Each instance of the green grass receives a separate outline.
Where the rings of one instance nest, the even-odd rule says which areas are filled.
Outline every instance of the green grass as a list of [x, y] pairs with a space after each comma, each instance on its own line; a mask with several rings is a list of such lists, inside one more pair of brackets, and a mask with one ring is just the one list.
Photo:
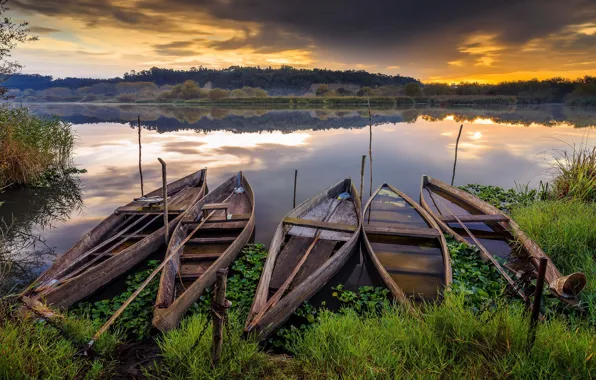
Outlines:
[[237, 313], [230, 313], [229, 319], [230, 329], [229, 336], [224, 329], [224, 342], [220, 367], [213, 368], [211, 360], [211, 351], [212, 331], [210, 323], [202, 336], [200, 335], [204, 328], [208, 314], [195, 314], [184, 320], [179, 328], [167, 333], [157, 342], [162, 351], [162, 363], [147, 371], [160, 378], [187, 379], [218, 379], [241, 378], [259, 378], [267, 366], [267, 356], [259, 347], [257, 342], [242, 338], [243, 320]]
[[70, 167], [75, 140], [75, 136], [70, 124], [65, 123], [56, 118], [42, 118], [35, 116], [26, 108], [19, 108], [6, 105], [0, 107], [0, 152], [0, 187], [12, 183], [27, 185], [33, 184], [48, 171], [65, 170]]
[[513, 208], [512, 216], [521, 227], [545, 252], [563, 274], [569, 274], [576, 271], [585, 273], [587, 279], [587, 286], [581, 294], [581, 300], [588, 307], [592, 325], [596, 325], [596, 202], [582, 202], [578, 200], [568, 200], [566, 201], [543, 201]]
[[448, 295], [442, 305], [429, 307], [422, 320], [415, 319], [398, 307], [389, 308], [379, 317], [375, 315], [363, 318], [351, 309], [341, 314], [323, 313], [318, 324], [293, 338], [288, 345], [302, 369], [308, 374], [307, 378], [361, 379], [430, 378], [587, 378], [596, 375], [593, 355], [595, 348], [595, 330], [570, 330], [563, 321], [552, 319], [539, 326], [534, 347], [528, 352], [527, 339], [530, 321], [519, 306], [501, 306], [495, 311], [476, 314], [464, 304], [463, 296]]
[[94, 350], [99, 356], [93, 359], [83, 358], [76, 355], [98, 329], [99, 325], [88, 320], [68, 318], [59, 323], [59, 329], [30, 315], [24, 318], [17, 317], [15, 309], [2, 303], [0, 313], [0, 379], [97, 379], [109, 378], [113, 373], [115, 362], [112, 356], [118, 342], [118, 336], [110, 333], [103, 334], [94, 346]]

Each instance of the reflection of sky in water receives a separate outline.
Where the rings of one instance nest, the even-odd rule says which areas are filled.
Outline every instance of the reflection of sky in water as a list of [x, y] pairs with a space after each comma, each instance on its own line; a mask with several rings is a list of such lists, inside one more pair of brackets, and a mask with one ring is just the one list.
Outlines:
[[[157, 156], [168, 162], [168, 179], [173, 180], [205, 167], [209, 167], [208, 182], [211, 189], [238, 170], [243, 170], [256, 192], [256, 241], [268, 244], [277, 224], [292, 206], [293, 170], [298, 169], [297, 202], [302, 201], [341, 179], [350, 176], [359, 182], [361, 156], [368, 153], [369, 129], [360, 127], [355, 129], [299, 130], [293, 133], [269, 132], [239, 134], [225, 131], [201, 132], [186, 130], [164, 133], [144, 129], [142, 133], [143, 171], [146, 193], [161, 185], [161, 171]], [[89, 172], [82, 176], [84, 203], [83, 211], [66, 222], [58, 222], [52, 230], [44, 232], [49, 244], [62, 251], [74, 244], [80, 236], [119, 206], [140, 195], [138, 160], [138, 131], [127, 122], [103, 122], [75, 125], [78, 136], [75, 163]], [[513, 187], [515, 182], [535, 184], [546, 177], [549, 165], [547, 149], [565, 147], [561, 140], [571, 144], [580, 142], [586, 135], [586, 130], [562, 127], [499, 125], [485, 119], [479, 119], [472, 123], [465, 122], [459, 145], [456, 184], [479, 183]], [[451, 177], [455, 144], [460, 123], [449, 118], [434, 123], [418, 118], [415, 123], [383, 123], [373, 127], [373, 154], [374, 174], [373, 189], [383, 182], [390, 182], [417, 200], [421, 174], [427, 174], [449, 182]], [[364, 193], [368, 194], [369, 170], [367, 166]], [[236, 130], [242, 130], [242, 125], [236, 125]]]

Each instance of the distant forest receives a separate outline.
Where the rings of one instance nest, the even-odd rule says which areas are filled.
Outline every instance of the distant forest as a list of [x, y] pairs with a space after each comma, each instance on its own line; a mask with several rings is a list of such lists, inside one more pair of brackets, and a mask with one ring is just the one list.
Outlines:
[[261, 88], [268, 91], [270, 95], [299, 95], [309, 91], [311, 84], [338, 83], [352, 84], [362, 87], [375, 87], [387, 85], [402, 86], [409, 83], [421, 83], [415, 79], [408, 77], [369, 73], [362, 70], [349, 70], [345, 71], [321, 69], [301, 69], [285, 66], [278, 68], [266, 68], [233, 66], [225, 69], [191, 68], [187, 70], [178, 70], [154, 67], [150, 69], [137, 72], [133, 71], [124, 74], [122, 78], [99, 79], [87, 78], [72, 78], [54, 79], [50, 76], [18, 74], [11, 77], [2, 85], [6, 87], [22, 90], [30, 89], [35, 90], [43, 90], [54, 87], [63, 87], [71, 90], [100, 83], [137, 82], [152, 82], [159, 86], [180, 84], [188, 80], [195, 81], [202, 86], [210, 81], [212, 88], [219, 88], [231, 90], [244, 87]]
[[385, 75], [352, 70], [344, 71], [320, 69], [299, 69], [288, 66], [277, 68], [266, 68], [233, 66], [225, 69], [192, 68], [188, 70], [180, 70], [157, 68], [124, 74], [122, 78], [99, 79], [87, 78], [70, 78], [55, 79], [51, 76], [19, 74], [12, 76], [1, 85], [10, 89], [8, 94], [13, 100], [26, 102], [47, 101], [138, 103], [148, 102], [169, 103], [175, 102], [206, 103], [224, 102], [233, 103], [244, 97], [242, 104], [274, 103], [281, 99], [277, 96], [341, 98], [343, 103], [355, 102], [348, 97], [408, 98], [416, 99], [415, 103], [444, 104], [443, 99], [457, 98], [460, 103], [468, 98], [464, 103], [471, 103], [500, 105], [504, 102], [510, 104], [566, 103], [571, 105], [596, 106], [596, 77], [586, 77], [574, 80], [555, 78], [544, 80], [537, 79], [487, 84], [464, 82], [455, 84], [439, 83], [423, 83], [411, 77]]

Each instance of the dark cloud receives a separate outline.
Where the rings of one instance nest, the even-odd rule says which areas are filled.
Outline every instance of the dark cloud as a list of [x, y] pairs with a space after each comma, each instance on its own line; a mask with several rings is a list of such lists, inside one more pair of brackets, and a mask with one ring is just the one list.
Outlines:
[[31, 33], [36, 34], [49, 34], [53, 33], [60, 32], [60, 30], [53, 28], [38, 26], [31, 26], [30, 29]]
[[[193, 36], [193, 25], [216, 25], [239, 28], [240, 36], [223, 41], [212, 41], [209, 46], [221, 50], [231, 50], [248, 47], [264, 54], [306, 48], [324, 54], [327, 59], [348, 64], [368, 62], [405, 65], [415, 61], [419, 65], [436, 65], [436, 59], [440, 57], [443, 62], [465, 58], [467, 53], [457, 52], [467, 37], [476, 34], [494, 35], [494, 42], [512, 48], [519, 47], [531, 40], [559, 33], [570, 25], [596, 21], [596, 0], [463, 0], [447, 2], [443, 0], [428, 0], [424, 1], [388, 0], [367, 1], [357, 0], [304, 0], [300, 1], [280, 0], [140, 0], [131, 5], [116, 0], [14, 0], [14, 7], [51, 16], [67, 16], [85, 20], [89, 25], [114, 24], [144, 30], [182, 32]], [[189, 56], [194, 54], [190, 41], [177, 41], [155, 46], [157, 54], [173, 56]], [[592, 39], [583, 38], [577, 44], [585, 49], [595, 49]]]
[[156, 44], [152, 45], [153, 48], [156, 54], [164, 56], [192, 56], [197, 55], [197, 43], [205, 40], [197, 37], [197, 39], [182, 41], [173, 41], [168, 43], [160, 44]]
[[287, 32], [278, 26], [271, 26], [267, 27], [262, 27], [257, 31], [253, 33], [247, 28], [243, 29], [243, 37], [236, 37], [222, 41], [213, 41], [208, 45], [218, 50], [234, 50], [242, 48], [251, 48], [260, 53], [273, 53], [306, 48], [312, 45], [311, 41], [307, 38], [301, 35]]

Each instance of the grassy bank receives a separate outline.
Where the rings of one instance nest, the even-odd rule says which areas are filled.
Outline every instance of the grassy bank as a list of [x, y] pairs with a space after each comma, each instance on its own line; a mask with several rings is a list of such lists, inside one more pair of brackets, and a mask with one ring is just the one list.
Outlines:
[[525, 232], [541, 247], [563, 274], [570, 274], [574, 272], [583, 272], [587, 278], [587, 285], [580, 296], [582, 303], [588, 310], [591, 323], [596, 326], [596, 202], [585, 202], [573, 200], [543, 201], [513, 208], [512, 215]]
[[0, 187], [10, 184], [31, 185], [42, 184], [53, 176], [67, 171], [70, 167], [75, 140], [74, 132], [69, 124], [63, 122], [56, 118], [42, 118], [35, 116], [26, 108], [20, 108], [3, 105], [0, 109], [0, 154]]
[[421, 320], [412, 317], [396, 306], [388, 306], [379, 314], [360, 315], [352, 308], [339, 313], [321, 312], [316, 323], [289, 336], [286, 347], [294, 358], [285, 360], [269, 356], [254, 342], [241, 339], [242, 325], [232, 316], [231, 338], [224, 346], [223, 359], [225, 364], [213, 370], [210, 361], [210, 329], [199, 339], [205, 316], [198, 315], [186, 320], [180, 328], [165, 335], [159, 344], [163, 351], [163, 361], [149, 371], [161, 378], [202, 378], [206, 379], [227, 378], [283, 378], [332, 379], [455, 378], [544, 378], [589, 378], [595, 375], [596, 363], [593, 354], [596, 349], [595, 331], [588, 329], [571, 330], [563, 320], [552, 319], [540, 325], [534, 346], [528, 346], [529, 318], [521, 307], [501, 305], [492, 310], [476, 313], [465, 304], [464, 297], [449, 294], [441, 306], [430, 306]]
[[10, 306], [2, 302], [0, 306], [0, 378], [5, 379], [104, 379], [113, 376], [116, 363], [115, 352], [119, 340], [117, 335], [110, 333], [105, 334], [94, 344], [97, 355], [95, 359], [89, 359], [78, 356], [78, 352], [91, 338], [100, 325], [84, 319], [65, 318], [54, 324], [42, 321], [30, 315], [23, 317], [14, 306]]

